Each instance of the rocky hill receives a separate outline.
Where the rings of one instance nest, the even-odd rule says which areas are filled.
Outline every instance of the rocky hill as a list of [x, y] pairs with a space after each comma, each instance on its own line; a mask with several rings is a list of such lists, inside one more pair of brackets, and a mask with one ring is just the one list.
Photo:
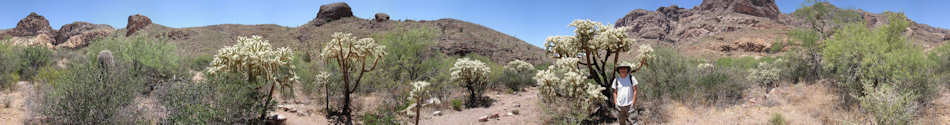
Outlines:
[[0, 33], [5, 38], [11, 38], [14, 43], [25, 45], [38, 45], [53, 48], [80, 48], [85, 46], [94, 39], [110, 36], [119, 37], [128, 37], [139, 35], [148, 37], [163, 38], [178, 45], [180, 51], [195, 55], [207, 55], [214, 54], [219, 48], [233, 44], [234, 39], [238, 36], [260, 35], [276, 46], [285, 47], [291, 47], [299, 51], [314, 55], [323, 43], [329, 40], [330, 35], [335, 32], [349, 32], [360, 37], [368, 37], [376, 33], [405, 30], [412, 28], [429, 27], [440, 31], [441, 35], [436, 39], [437, 43], [432, 49], [450, 55], [462, 55], [475, 54], [487, 57], [498, 63], [519, 59], [538, 64], [547, 60], [542, 49], [511, 36], [480, 25], [454, 19], [444, 19], [428, 21], [398, 20], [389, 20], [389, 15], [384, 13], [375, 14], [374, 19], [366, 19], [355, 17], [352, 13], [351, 8], [345, 3], [334, 3], [320, 6], [315, 18], [306, 24], [296, 27], [289, 27], [270, 24], [249, 25], [225, 24], [197, 27], [173, 28], [161, 25], [159, 21], [154, 23], [146, 16], [137, 14], [129, 16], [126, 28], [116, 30], [109, 25], [80, 22], [65, 25], [57, 31], [52, 29], [45, 17], [38, 14], [32, 13], [18, 23], [17, 27]]
[[[641, 9], [633, 10], [623, 17], [616, 21], [615, 26], [629, 26], [628, 34], [641, 38], [637, 40], [652, 44], [675, 46], [681, 51], [695, 55], [701, 55], [705, 57], [714, 57], [734, 55], [763, 55], [773, 43], [787, 40], [786, 32], [799, 28], [807, 28], [807, 24], [802, 17], [780, 12], [774, 0], [704, 0], [700, 5], [689, 9], [676, 6], [660, 7], [653, 11]], [[932, 27], [928, 25], [914, 22], [906, 32], [914, 44], [927, 48], [931, 48], [938, 44], [950, 39], [950, 30]], [[883, 14], [874, 14], [859, 10], [846, 10], [835, 8], [837, 11], [858, 14], [856, 21], [862, 21], [872, 27], [876, 27], [886, 23], [887, 16]]]

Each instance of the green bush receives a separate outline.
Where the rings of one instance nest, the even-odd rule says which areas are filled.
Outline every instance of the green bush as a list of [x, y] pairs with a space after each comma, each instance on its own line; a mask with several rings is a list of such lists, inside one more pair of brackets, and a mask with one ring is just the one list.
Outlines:
[[46, 117], [43, 121], [47, 123], [56, 124], [76, 123], [91, 124], [130, 124], [135, 123], [139, 119], [133, 103], [135, 98], [142, 89], [143, 81], [140, 77], [134, 77], [129, 67], [132, 65], [126, 62], [116, 61], [114, 67], [108, 67], [109, 71], [104, 70], [100, 64], [96, 60], [80, 61], [75, 62], [62, 72], [62, 76], [50, 77], [49, 74], [58, 74], [57, 71], [42, 71], [39, 78], [51, 78], [42, 81], [48, 81], [37, 88], [41, 94], [36, 102], [39, 104], [35, 112]]
[[836, 89], [842, 99], [842, 104], [849, 107], [858, 101], [852, 95], [862, 96], [865, 92], [861, 84], [868, 82], [876, 86], [883, 84], [891, 84], [902, 93], [915, 93], [921, 96], [917, 101], [923, 103], [933, 99], [936, 87], [933, 80], [936, 63], [925, 56], [922, 49], [918, 48], [907, 42], [907, 38], [903, 35], [905, 30], [910, 24], [902, 14], [888, 12], [890, 24], [872, 30], [867, 28], [862, 24], [850, 24], [846, 26], [825, 43], [825, 47], [821, 53], [823, 58], [823, 68], [834, 76]]
[[780, 113], [774, 113], [770, 119], [769, 120], [769, 125], [786, 125], [788, 124], [784, 116]]
[[463, 107], [463, 103], [462, 100], [458, 99], [452, 99], [451, 101], [452, 109], [457, 111], [461, 111]]
[[46, 48], [38, 46], [31, 46], [25, 48], [20, 52], [18, 56], [21, 61], [20, 63], [19, 76], [26, 80], [31, 80], [33, 76], [37, 73], [39, 69], [48, 65], [52, 63], [51, 58], [54, 52]]
[[8, 41], [0, 41], [0, 90], [6, 90], [13, 87], [15, 82], [19, 79], [15, 72], [18, 70], [19, 59], [16, 55], [16, 51], [14, 46], [8, 44]]
[[916, 115], [918, 106], [915, 100], [920, 97], [920, 96], [915, 93], [909, 92], [903, 92], [889, 84], [881, 84], [875, 88], [870, 82], [865, 82], [862, 84], [864, 91], [864, 96], [854, 96], [859, 100], [863, 110], [873, 116], [876, 124], [885, 125], [909, 125]]
[[162, 124], [249, 124], [260, 123], [258, 116], [264, 105], [258, 98], [263, 98], [264, 94], [256, 89], [263, 86], [262, 82], [256, 82], [250, 83], [244, 80], [242, 76], [232, 73], [221, 73], [223, 74], [211, 75], [205, 80], [198, 83], [181, 82], [172, 84], [159, 96], [163, 105], [168, 109], [169, 113], [168, 117], [162, 121]]
[[780, 57], [787, 62], [783, 64], [778, 64], [784, 69], [785, 73], [782, 74], [782, 79], [786, 79], [792, 81], [792, 83], [797, 83], [800, 81], [804, 81], [808, 82], [815, 81], [821, 78], [822, 67], [819, 59], [820, 59], [821, 46], [818, 44], [819, 36], [817, 32], [811, 30], [797, 29], [788, 33], [792, 40], [800, 46], [798, 48], [794, 48]]
[[638, 95], [644, 100], [660, 100], [666, 97], [678, 100], [693, 102], [700, 104], [734, 104], [741, 98], [743, 92], [748, 86], [740, 83], [745, 83], [745, 69], [735, 67], [745, 67], [746, 63], [759, 62], [753, 58], [728, 58], [720, 59], [715, 66], [709, 67], [703, 67], [699, 66], [702, 61], [683, 56], [674, 50], [669, 48], [658, 48], [655, 52], [658, 58], [649, 61], [647, 66], [643, 67], [642, 71], [633, 73], [641, 84], [639, 86], [641, 94]]
[[184, 69], [180, 64], [181, 57], [179, 55], [176, 51], [177, 47], [173, 44], [168, 42], [164, 39], [153, 38], [144, 36], [138, 36], [136, 37], [114, 37], [104, 38], [91, 43], [86, 50], [92, 58], [102, 50], [109, 50], [113, 52], [115, 59], [132, 63], [134, 67], [129, 67], [138, 75], [146, 75], [163, 78], [169, 78], [174, 75], [180, 75], [185, 74]]
[[505, 65], [504, 70], [497, 82], [503, 83], [507, 87], [509, 91], [517, 92], [522, 90], [521, 89], [531, 85], [535, 85], [535, 80], [531, 78], [536, 72], [536, 68], [531, 64], [524, 61], [518, 60], [514, 60]]

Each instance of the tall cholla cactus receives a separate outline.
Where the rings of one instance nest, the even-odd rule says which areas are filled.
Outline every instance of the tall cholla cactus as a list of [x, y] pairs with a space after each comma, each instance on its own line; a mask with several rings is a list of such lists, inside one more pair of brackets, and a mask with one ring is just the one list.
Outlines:
[[[343, 109], [338, 113], [344, 117], [340, 117], [337, 119], [345, 124], [352, 124], [351, 106], [351, 94], [355, 92], [359, 87], [361, 79], [364, 73], [375, 70], [378, 63], [387, 54], [385, 51], [385, 46], [379, 44], [371, 38], [366, 38], [358, 39], [349, 33], [342, 33], [338, 32], [331, 35], [332, 39], [326, 43], [320, 55], [321, 57], [325, 59], [327, 64], [336, 64], [342, 76], [344, 90], [342, 90], [344, 95]], [[351, 73], [356, 73], [354, 78]]]
[[750, 73], [747, 79], [756, 83], [766, 88], [766, 95], [770, 92], [772, 88], [776, 87], [778, 81], [780, 76], [781, 70], [778, 64], [784, 63], [784, 60], [779, 59], [770, 63], [764, 62], [760, 62], [757, 68], [748, 70]]
[[[428, 90], [429, 88], [427, 87], [431, 84], [429, 82], [421, 81], [415, 81], [417, 82], [413, 82], [410, 84], [414, 87], [413, 88], [410, 92], [410, 94], [409, 99], [413, 101], [413, 104], [410, 104], [409, 108], [407, 110], [408, 115], [414, 116], [415, 118], [414, 120], [416, 125], [420, 125], [419, 124], [421, 113], [421, 109], [423, 105], [424, 104], [423, 99], [427, 97]], [[408, 110], [413, 110], [414, 108], [414, 112]]]
[[570, 121], [581, 121], [586, 120], [590, 113], [593, 113], [597, 106], [598, 102], [606, 100], [608, 98], [600, 92], [606, 89], [606, 88], [588, 81], [586, 71], [577, 68], [579, 58], [562, 58], [555, 61], [555, 65], [549, 66], [546, 70], [542, 70], [537, 73], [534, 78], [538, 83], [540, 90], [539, 94], [544, 102], [550, 103], [555, 102], [562, 104], [567, 105], [569, 110], [564, 111], [576, 117], [569, 117]]
[[[213, 75], [222, 72], [233, 72], [245, 74], [249, 82], [257, 82], [258, 77], [263, 78], [272, 83], [266, 99], [264, 102], [266, 108], [272, 99], [273, 92], [276, 87], [288, 87], [292, 84], [297, 82], [298, 77], [294, 72], [294, 66], [288, 64], [292, 58], [293, 53], [291, 49], [285, 47], [274, 50], [269, 43], [260, 36], [253, 36], [251, 37], [240, 37], [235, 45], [220, 49], [210, 64], [211, 65], [207, 70], [208, 73]], [[261, 112], [261, 119], [264, 119], [267, 109]]]
[[[630, 51], [636, 41], [628, 36], [625, 32], [631, 27], [619, 27], [607, 26], [600, 23], [589, 20], [576, 20], [568, 25], [576, 28], [573, 36], [551, 36], [547, 38], [544, 47], [548, 56], [556, 59], [571, 58], [576, 58], [570, 60], [577, 60], [573, 66], [579, 65], [586, 68], [586, 74], [581, 74], [581, 72], [575, 72], [571, 75], [576, 75], [582, 78], [592, 80], [594, 84], [598, 85], [602, 88], [608, 87], [616, 75], [612, 66], [618, 65], [620, 53]], [[613, 109], [613, 104], [609, 97], [608, 100], [598, 101], [603, 108], [598, 109], [605, 110]], [[609, 95], [614, 92], [609, 89], [603, 89], [599, 92], [603, 95]], [[551, 74], [552, 70], [548, 70], [547, 72], [543, 71], [539, 72], [539, 75]], [[578, 88], [582, 90], [587, 88]], [[608, 111], [599, 111], [605, 113]], [[539, 84], [544, 84], [539, 81]]]
[[481, 92], [486, 85], [487, 79], [487, 75], [491, 69], [484, 63], [480, 61], [467, 58], [462, 58], [457, 60], [453, 67], [450, 69], [451, 73], [451, 80], [460, 83], [464, 87], [470, 91], [469, 99], [467, 105], [473, 106], [477, 103], [476, 101], [481, 94]]

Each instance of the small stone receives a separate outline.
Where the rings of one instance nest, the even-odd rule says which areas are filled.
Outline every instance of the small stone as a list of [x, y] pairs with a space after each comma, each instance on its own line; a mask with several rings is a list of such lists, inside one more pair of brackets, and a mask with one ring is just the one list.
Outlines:
[[432, 113], [434, 116], [441, 116], [442, 114], [442, 112], [440, 111], [436, 111]]
[[493, 115], [489, 115], [483, 116], [479, 118], [479, 122], [486, 122], [490, 119], [495, 119], [501, 117], [497, 114], [491, 114]]

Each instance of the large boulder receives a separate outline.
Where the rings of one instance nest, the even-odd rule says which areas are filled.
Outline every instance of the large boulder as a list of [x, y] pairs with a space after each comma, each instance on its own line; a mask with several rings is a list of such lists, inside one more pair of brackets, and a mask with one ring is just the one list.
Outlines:
[[132, 15], [128, 17], [128, 21], [127, 25], [125, 29], [127, 30], [126, 35], [126, 36], [130, 36], [134, 34], [136, 32], [142, 29], [151, 24], [152, 24], [152, 21], [148, 17], [138, 14], [134, 15]]
[[645, 10], [641, 9], [637, 9], [630, 12], [625, 16], [617, 21], [614, 26], [628, 26], [631, 28], [627, 32], [632, 35], [647, 39], [663, 39], [670, 31], [670, 21], [667, 16], [661, 13], [656, 12], [652, 12]]
[[90, 41], [107, 36], [113, 32], [114, 28], [108, 25], [104, 24], [94, 24], [86, 22], [76, 22], [64, 25], [60, 28], [59, 33], [56, 38], [56, 42], [52, 44], [68, 48], [73, 48], [82, 47], [88, 44]]
[[384, 13], [376, 13], [374, 17], [374, 20], [378, 22], [386, 21], [390, 20], [390, 16], [388, 14]]
[[773, 19], [777, 19], [780, 14], [779, 9], [776, 4], [774, 0], [705, 0], [697, 7], [699, 10], [710, 11], [727, 11], [745, 14], [754, 16], [765, 17]]
[[341, 18], [347, 17], [351, 17], [354, 15], [353, 14], [349, 5], [343, 2], [337, 2], [339, 3], [334, 3], [323, 5], [321, 5], [317, 15], [317, 18], [312, 21], [311, 23], [318, 26], [322, 25], [331, 21], [337, 20]]
[[8, 31], [7, 30], [7, 34], [14, 36], [35, 36], [39, 34], [47, 34], [45, 35], [55, 36], [55, 32], [50, 26], [48, 20], [44, 17], [32, 11], [28, 16], [22, 19], [17, 23], [16, 27]]
[[945, 41], [950, 40], [950, 34], [946, 34], [943, 38], [944, 39], [941, 39]]

